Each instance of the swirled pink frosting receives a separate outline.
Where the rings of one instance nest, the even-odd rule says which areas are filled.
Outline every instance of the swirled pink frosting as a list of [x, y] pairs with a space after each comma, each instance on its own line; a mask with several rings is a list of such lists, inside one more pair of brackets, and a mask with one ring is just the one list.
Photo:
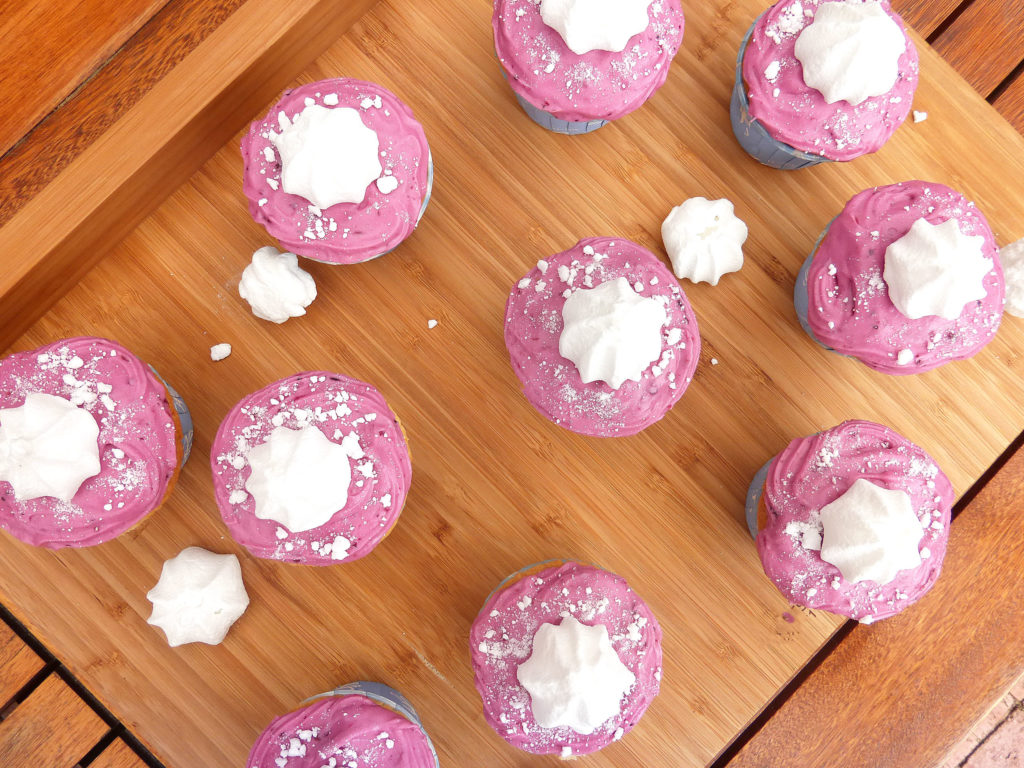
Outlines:
[[[939, 575], [946, 548], [954, 492], [948, 479], [924, 450], [887, 427], [869, 421], [848, 421], [821, 433], [792, 441], [772, 462], [763, 491], [768, 524], [757, 535], [757, 548], [767, 575], [791, 602], [812, 609], [819, 609], [867, 622], [890, 617], [920, 599], [932, 586]], [[846, 492], [860, 477], [886, 489], [906, 491], [924, 530], [918, 549], [923, 562], [918, 568], [902, 570], [889, 584], [879, 585], [875, 581], [851, 582], [844, 580], [838, 568], [820, 558], [820, 551], [804, 547], [801, 533], [809, 527], [821, 533], [820, 510]]]
[[684, 16], [679, 0], [654, 0], [648, 9], [649, 24], [647, 29], [631, 38], [622, 52], [596, 50], [580, 55], [569, 49], [559, 32], [545, 24], [541, 16], [539, 3], [532, 0], [495, 0], [492, 21], [496, 51], [513, 90], [535, 106], [567, 121], [610, 120], [617, 119], [642, 106], [665, 81], [669, 67], [683, 40]]
[[[759, 121], [773, 137], [797, 149], [838, 161], [847, 161], [876, 151], [886, 143], [910, 112], [919, 74], [918, 54], [898, 14], [892, 11], [889, 0], [880, 0], [882, 7], [903, 31], [907, 49], [899, 60], [899, 77], [889, 93], [868, 99], [856, 106], [844, 101], [828, 104], [821, 93], [804, 82], [802, 66], [794, 52], [796, 41], [801, 31], [811, 23], [821, 3], [838, 0], [780, 0], [757, 20], [743, 59], [742, 73], [747, 89], [750, 115]], [[774, 70], [776, 62], [779, 68], [777, 76], [770, 80], [765, 73]]]
[[28, 393], [44, 393], [68, 399], [91, 414], [99, 426], [100, 473], [84, 481], [69, 503], [50, 497], [17, 502], [8, 481], [0, 481], [0, 526], [25, 543], [53, 549], [90, 546], [106, 542], [133, 527], [163, 502], [180, 464], [179, 433], [165, 388], [145, 363], [114, 341], [96, 337], [80, 337], [61, 340], [28, 352], [17, 353], [0, 360], [0, 409], [22, 406]]
[[[211, 456], [215, 497], [223, 519], [235, 539], [257, 557], [314, 565], [331, 565], [364, 557], [381, 541], [395, 524], [404, 504], [411, 482], [410, 456], [399, 423], [376, 387], [336, 373], [314, 370], [289, 376], [243, 398], [223, 419], [212, 445]], [[256, 518], [254, 498], [245, 491], [245, 482], [251, 473], [247, 452], [264, 442], [277, 425], [295, 429], [313, 425], [334, 443], [340, 444], [348, 434], [354, 433], [365, 456], [351, 460], [351, 481], [345, 506], [319, 527], [303, 532], [293, 533], [274, 520]], [[342, 559], [333, 550], [338, 536], [344, 537], [350, 547]], [[232, 504], [234, 492], [245, 499]]]
[[[240, 144], [244, 163], [243, 188], [251, 215], [290, 252], [324, 262], [349, 264], [368, 260], [394, 248], [411, 234], [416, 226], [428, 188], [430, 154], [424, 131], [407, 106], [383, 86], [359, 80], [340, 78], [309, 83], [287, 92], [262, 120], [253, 123]], [[322, 210], [303, 197], [284, 192], [281, 186], [282, 165], [270, 133], [281, 131], [279, 116], [283, 112], [290, 121], [312, 103], [330, 108], [347, 107], [358, 110], [365, 125], [377, 133], [380, 145], [380, 161], [384, 171], [399, 181], [398, 188], [386, 195], [373, 183], [369, 184], [362, 203], [340, 203]]]
[[[634, 727], [659, 691], [662, 667], [661, 628], [648, 606], [619, 576], [598, 568], [571, 561], [537, 570], [527, 568], [490, 596], [470, 629], [470, 646], [475, 685], [482, 698], [485, 718], [500, 736], [517, 748], [537, 754], [559, 752], [568, 746], [574, 756], [594, 752], [617, 740]], [[531, 656], [534, 635], [544, 623], [558, 624], [568, 614], [587, 626], [606, 625], [614, 650], [623, 664], [636, 676], [636, 682], [622, 699], [620, 713], [607, 721], [591, 734], [582, 734], [568, 727], [544, 728], [537, 724], [532, 713], [530, 695], [517, 679], [517, 668]]]
[[394, 768], [434, 768], [436, 763], [426, 736], [417, 725], [396, 712], [363, 695], [349, 694], [322, 697], [309, 705], [274, 719], [256, 741], [249, 755], [247, 768]]
[[[889, 374], [907, 374], [928, 371], [949, 361], [971, 357], [995, 336], [1001, 320], [1005, 298], [1005, 285], [994, 236], [983, 214], [961, 194], [943, 185], [919, 181], [908, 182], [865, 190], [852, 198], [830, 226], [813, 257], [808, 273], [808, 322], [816, 339], [839, 352], [855, 357], [874, 369]], [[885, 251], [890, 244], [907, 234], [914, 222], [921, 217], [935, 225], [954, 218], [965, 235], [984, 237], [983, 255], [993, 260], [993, 270], [983, 279], [987, 294], [983, 299], [969, 303], [955, 321], [934, 315], [912, 320], [903, 315], [891, 301], [883, 276]], [[899, 366], [898, 353], [907, 348], [914, 352], [914, 362]]]
[[[634, 434], [661, 419], [680, 398], [691, 380], [699, 358], [700, 340], [695, 314], [675, 277], [651, 252], [624, 238], [586, 238], [572, 248], [542, 261], [515, 285], [507, 301], [504, 336], [514, 371], [521, 381], [526, 397], [546, 418], [573, 431], [592, 436], [622, 436]], [[662, 357], [644, 371], [639, 382], [627, 380], [616, 390], [601, 380], [584, 384], [575, 365], [559, 354], [559, 340], [563, 327], [561, 310], [571, 290], [590, 288], [624, 276], [641, 296], [657, 298], [665, 307], [669, 323], [662, 328]]]

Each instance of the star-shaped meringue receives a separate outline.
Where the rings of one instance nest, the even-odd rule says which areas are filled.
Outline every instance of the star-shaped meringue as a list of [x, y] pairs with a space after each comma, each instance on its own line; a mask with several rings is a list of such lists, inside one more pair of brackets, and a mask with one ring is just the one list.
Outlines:
[[837, 567], [847, 582], [873, 581], [880, 585], [891, 582], [899, 571], [918, 567], [922, 562], [918, 547], [924, 531], [914, 511], [909, 495], [904, 491], [886, 489], [860, 477], [844, 494], [822, 508], [820, 517], [823, 529], [820, 555], [823, 560]]
[[98, 440], [99, 427], [94, 417], [87, 411], [56, 395], [34, 392], [27, 394], [23, 406], [0, 410], [0, 479], [9, 482], [18, 502], [43, 497], [53, 497], [66, 502], [71, 500], [83, 482], [101, 471]]
[[969, 302], [984, 298], [987, 292], [983, 282], [993, 268], [993, 260], [983, 256], [984, 237], [964, 235], [955, 219], [949, 219], [936, 226], [921, 218], [914, 222], [908, 233], [888, 246], [885, 253], [883, 278], [888, 288], [889, 297], [898, 310], [910, 320], [930, 316], [939, 316], [947, 320], [956, 320]]
[[559, 32], [569, 49], [579, 55], [595, 50], [622, 52], [631, 37], [645, 30], [649, 24], [648, 8], [652, 0], [540, 0], [540, 13], [545, 24]]
[[694, 197], [674, 208], [662, 224], [662, 237], [677, 277], [717, 285], [722, 275], [740, 270], [743, 263], [742, 247], [748, 237], [748, 229], [745, 223], [735, 216], [733, 203], [725, 199], [711, 201], [703, 197]]
[[584, 734], [591, 734], [603, 723], [620, 712], [621, 700], [635, 683], [635, 675], [620, 659], [611, 644], [606, 625], [586, 626], [571, 616], [566, 616], [558, 625], [546, 623], [539, 628], [533, 639], [531, 656], [517, 668], [517, 678], [530, 695], [532, 712], [538, 725], [545, 728], [565, 726]]
[[219, 555], [197, 547], [188, 547], [175, 557], [164, 562], [158, 584], [146, 594], [154, 607], [148, 623], [163, 630], [171, 647], [194, 642], [200, 642], [215, 645], [221, 643], [231, 626], [246, 611], [249, 601], [242, 579], [239, 561], [235, 555]]

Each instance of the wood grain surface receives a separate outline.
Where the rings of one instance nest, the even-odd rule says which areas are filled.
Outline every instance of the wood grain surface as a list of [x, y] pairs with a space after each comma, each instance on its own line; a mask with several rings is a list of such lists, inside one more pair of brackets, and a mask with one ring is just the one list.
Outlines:
[[4, 708], [11, 700], [44, 666], [43, 660], [27, 646], [22, 641], [7, 625], [0, 621], [0, 680], [0, 711]]
[[14, 709], [10, 716], [0, 722], [0, 764], [7, 768], [75, 768], [81, 760], [109, 729], [95, 712], [55, 674], [50, 674], [28, 698]]
[[[119, 47], [164, 4], [165, 0], [106, 0], [61, 4], [50, 2], [20, 2], [16, 0], [0, 0], [0, 73], [0, 102], [4, 108], [3, 119], [0, 123], [0, 156], [94, 71], [99, 64]], [[46, 28], [46, 35], [36, 33], [39, 28]]]
[[987, 96], [1024, 60], [1024, 6], [1017, 0], [974, 0], [956, 20], [931, 42], [934, 47], [981, 94]]
[[936, 29], [953, 13], [962, 5], [965, 0], [892, 0], [891, 5], [901, 16], [906, 23], [919, 33], [922, 37], [929, 38]]
[[[1024, 325], [1008, 317], [997, 339], [973, 360], [914, 377], [889, 378], [819, 348], [802, 333], [791, 308], [792, 281], [818, 233], [851, 195], [867, 186], [918, 177], [949, 183], [977, 201], [1003, 243], [1024, 236], [1024, 140], [924, 45], [918, 101], [934, 118], [903, 129], [874, 157], [787, 174], [760, 167], [742, 153], [731, 134], [727, 107], [738, 40], [763, 6], [756, 0], [700, 4], [688, 9], [686, 41], [664, 88], [639, 112], [585, 138], [546, 134], [521, 114], [494, 61], [487, 0], [380, 3], [297, 79], [303, 81], [344, 74], [378, 81], [402, 95], [425, 124], [436, 164], [434, 199], [416, 235], [387, 258], [344, 269], [309, 263], [320, 294], [305, 317], [275, 327], [254, 318], [236, 294], [237, 279], [254, 249], [271, 242], [245, 211], [236, 135], [14, 345], [19, 350], [79, 332], [114, 336], [157, 367], [190, 403], [197, 426], [194, 453], [168, 503], [139, 528], [100, 548], [52, 553], [0, 537], [0, 599], [62, 656], [72, 671], [170, 767], [239, 765], [266, 722], [307, 697], [353, 679], [377, 679], [403, 690], [419, 710], [445, 764], [496, 766], [556, 764], [511, 750], [483, 722], [468, 663], [467, 630], [484, 598], [505, 574], [552, 555], [581, 558], [623, 574], [651, 605], [666, 634], [663, 692], [633, 734], [587, 761], [596, 766], [701, 766], [711, 760], [830, 636], [840, 619], [792, 609], [764, 576], [742, 518], [743, 497], [753, 472], [791, 439], [854, 417], [881, 420], [927, 448], [963, 492], [1023, 429]], [[592, 233], [628, 236], [660, 253], [659, 224], [672, 206], [693, 195], [729, 196], [751, 228], [746, 267], [716, 287], [686, 285], [702, 330], [702, 363], [688, 393], [664, 420], [635, 438], [585, 439], [547, 423], [522, 398], [502, 342], [503, 307], [509, 288], [534, 262]], [[406, 426], [413, 454], [414, 485], [399, 525], [372, 556], [322, 570], [254, 560], [230, 540], [215, 510], [206, 455], [220, 419], [241, 396], [275, 379], [309, 368], [332, 368], [377, 384]], [[222, 646], [170, 648], [150, 625], [146, 595], [164, 560], [190, 544], [238, 554], [253, 603]], [[0, 231], [0, 243], [30, 243], [32, 230], [10, 228], [52, 185]], [[951, 167], [945, 148], [970, 141], [978, 150]], [[232, 342], [233, 356], [215, 365], [208, 358], [210, 344]], [[239, 127], [266, 109], [267, 104], [230, 118]], [[273, 68], [282, 52], [270, 49], [258, 66]], [[112, 210], [99, 207], [94, 224], [111, 224]], [[91, 147], [108, 161], [116, 143]]]
[[118, 738], [113, 741], [93, 762], [89, 764], [89, 768], [146, 768], [146, 765], [122, 739]]
[[943, 572], [933, 591], [914, 609], [874, 627], [857, 627], [779, 710], [729, 766], [733, 768], [764, 766], [871, 768], [878, 766], [936, 766], [965, 733], [1024, 671], [1024, 603], [1015, 597], [1024, 593], [1024, 495], [1024, 447], [957, 518], [953, 526]]
[[[0, 158], [0, 226], [141, 99], [146, 93], [216, 29], [245, 0], [169, 0], [152, 18], [94, 73], [56, 110], [51, 113], [14, 147]], [[45, 40], [60, 33], [48, 25], [32, 33], [31, 40]], [[15, 88], [15, 83], [5, 80], [0, 88]], [[30, 90], [21, 82], [17, 91]]]

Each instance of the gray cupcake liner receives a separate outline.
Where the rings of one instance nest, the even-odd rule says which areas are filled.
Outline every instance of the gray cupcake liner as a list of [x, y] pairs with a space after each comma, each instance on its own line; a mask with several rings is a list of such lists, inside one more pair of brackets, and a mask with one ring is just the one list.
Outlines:
[[609, 120], [569, 121], [561, 119], [533, 105], [516, 92], [516, 99], [529, 117], [536, 123], [553, 132], [566, 135], [580, 135], [592, 132], [606, 125]]
[[149, 368], [165, 387], [168, 393], [170, 403], [178, 415], [182, 430], [181, 442], [183, 451], [181, 465], [183, 468], [190, 455], [194, 437], [194, 426], [190, 412], [183, 398], [166, 381], [150, 364]]
[[745, 503], [745, 512], [748, 529], [753, 539], [757, 539], [758, 531], [758, 509], [769, 470], [776, 457], [767, 461], [754, 476], [747, 493]]
[[749, 155], [762, 164], [781, 170], [796, 170], [832, 161], [824, 157], [799, 150], [773, 137], [760, 122], [751, 116], [749, 110], [749, 102], [742, 74], [744, 55], [757, 22], [755, 21], [744, 37], [740, 47], [735, 74], [735, 81], [730, 104], [730, 116], [734, 135], [742, 147]]
[[827, 350], [834, 351], [831, 347], [823, 343], [814, 335], [809, 323], [809, 295], [808, 274], [815, 255], [820, 245], [831, 226], [831, 221], [819, 236], [810, 254], [803, 263], [796, 279], [794, 287], [794, 307], [801, 326], [810, 338]]

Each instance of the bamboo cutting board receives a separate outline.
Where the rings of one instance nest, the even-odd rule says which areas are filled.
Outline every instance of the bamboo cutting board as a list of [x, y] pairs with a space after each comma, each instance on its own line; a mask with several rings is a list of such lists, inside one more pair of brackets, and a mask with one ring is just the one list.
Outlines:
[[[729, 129], [728, 102], [738, 41], [763, 5], [756, 0], [688, 4], [686, 38], [665, 86], [641, 111], [586, 137], [563, 137], [541, 131], [518, 108], [493, 56], [488, 0], [385, 2], [373, 9], [309, 68], [297, 82], [342, 75], [379, 81], [407, 101], [425, 126], [436, 166], [433, 200], [416, 234], [393, 254], [367, 264], [335, 268], [307, 262], [320, 294], [306, 316], [277, 327], [254, 318], [237, 295], [236, 283], [253, 250], [271, 242], [245, 211], [237, 135], [14, 344], [21, 350], [67, 335], [98, 334], [118, 339], [158, 369], [188, 401], [197, 426], [193, 456], [168, 503], [137, 530], [99, 548], [51, 553], [0, 536], [0, 597], [64, 658], [69, 667], [171, 768], [242, 766], [251, 743], [272, 717], [314, 694], [355, 679], [377, 679], [401, 689], [418, 708], [445, 766], [553, 765], [556, 759], [518, 754], [484, 724], [468, 661], [468, 628], [488, 592], [510, 571], [547, 557], [576, 557], [621, 573], [650, 604], [665, 631], [663, 691], [632, 735], [586, 760], [592, 766], [701, 766], [711, 761], [831, 635], [840, 619], [792, 609], [764, 576], [742, 517], [743, 497], [753, 472], [791, 439], [854, 417], [885, 422], [929, 450], [962, 493], [1024, 428], [1024, 324], [1007, 316], [998, 338], [973, 360], [907, 379], [887, 377], [819, 348], [801, 332], [792, 309], [792, 280], [818, 233], [852, 194], [869, 185], [922, 177], [962, 189], [989, 217], [1001, 245], [1024, 234], [1024, 141], [922, 42], [922, 78], [916, 106], [932, 115], [927, 123], [905, 126], [878, 156], [791, 174], [762, 168], [742, 154]], [[592, 234], [625, 235], [661, 253], [659, 224], [672, 206], [693, 195], [730, 198], [751, 229], [745, 267], [716, 287], [684, 285], [698, 317], [704, 348], [691, 388], [663, 421], [634, 438], [587, 440], [548, 423], [523, 399], [502, 343], [503, 304], [511, 286], [533, 263]], [[289, 373], [312, 368], [334, 369], [378, 385], [404, 424], [413, 454], [414, 484], [398, 526], [374, 553], [360, 561], [323, 570], [255, 560], [228, 538], [213, 501], [208, 452], [219, 421], [241, 396]], [[145, 619], [161, 563], [189, 544], [239, 554], [252, 604], [222, 646], [170, 648]], [[208, 346], [225, 340], [235, 347], [230, 359], [212, 364]]]

